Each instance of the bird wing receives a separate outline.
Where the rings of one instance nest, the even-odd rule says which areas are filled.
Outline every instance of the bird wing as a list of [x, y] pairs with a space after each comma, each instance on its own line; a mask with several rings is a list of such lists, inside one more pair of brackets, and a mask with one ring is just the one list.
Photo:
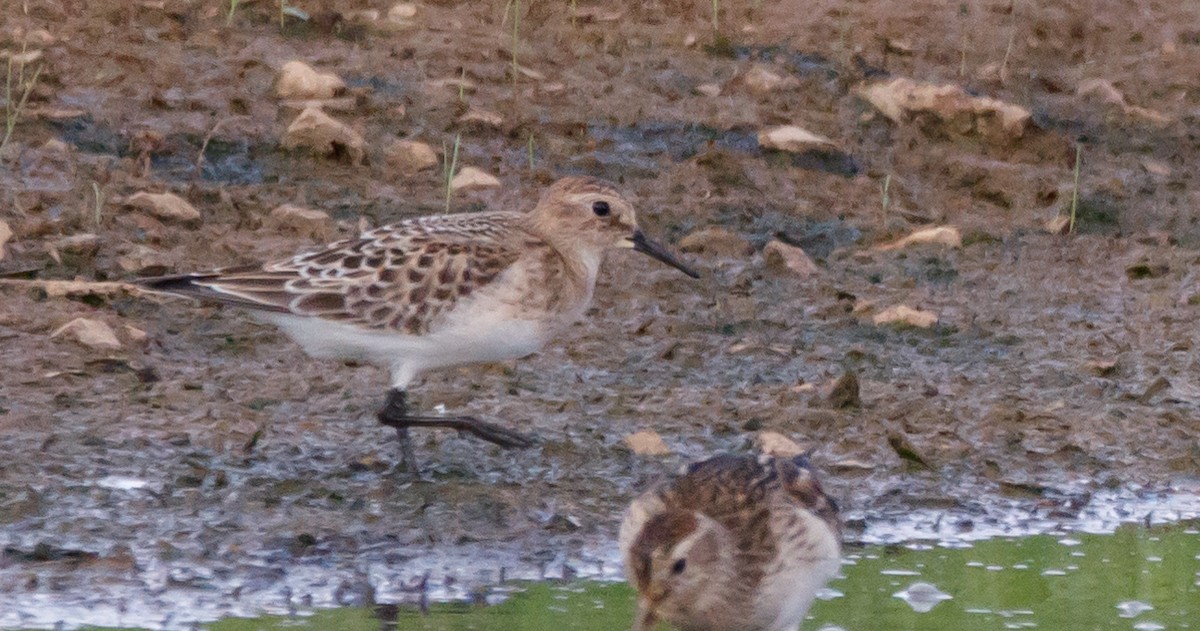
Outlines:
[[825, 493], [806, 458], [802, 455], [794, 458], [775, 458], [774, 463], [782, 488], [791, 502], [815, 515], [825, 522], [838, 539], [841, 540], [841, 520], [837, 503]]
[[681, 505], [700, 511], [719, 522], [735, 535], [743, 570], [748, 580], [758, 582], [762, 571], [778, 554], [777, 535], [772, 529], [772, 509], [780, 500], [811, 512], [827, 523], [833, 532], [841, 534], [836, 505], [823, 492], [804, 457], [788, 458], [721, 455], [690, 465], [674, 483], [669, 494]]
[[290, 258], [261, 264], [219, 269], [211, 272], [170, 276], [140, 281], [148, 289], [203, 299], [254, 310], [321, 318], [373, 329], [388, 329], [415, 335], [426, 333], [433, 322], [458, 302], [489, 283], [515, 262], [525, 246], [532, 244], [532, 237], [518, 227], [520, 214], [504, 212], [421, 217], [374, 229], [356, 238], [335, 242], [320, 250], [299, 254]]

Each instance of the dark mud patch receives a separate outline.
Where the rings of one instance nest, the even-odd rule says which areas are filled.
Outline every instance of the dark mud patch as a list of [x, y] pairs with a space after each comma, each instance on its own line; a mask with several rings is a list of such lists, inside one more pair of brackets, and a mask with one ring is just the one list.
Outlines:
[[158, 178], [168, 182], [187, 182], [199, 179], [212, 184], [243, 185], [262, 184], [265, 178], [266, 168], [262, 161], [277, 154], [277, 146], [257, 145], [246, 139], [203, 138], [187, 134], [179, 134], [155, 137], [145, 135], [122, 133], [85, 115], [61, 121], [54, 121], [49, 125], [59, 138], [84, 153], [135, 159]]
[[634, 125], [620, 126], [593, 124], [588, 126], [588, 134], [596, 143], [591, 157], [600, 167], [624, 176], [651, 177], [664, 158], [679, 162], [695, 159], [714, 170], [714, 183], [741, 187], [749, 183], [738, 171], [743, 167], [720, 158], [729, 155], [758, 157], [771, 167], [784, 169], [791, 167], [851, 177], [859, 173], [860, 167], [850, 155], [834, 151], [810, 151], [794, 153], [759, 148], [756, 130], [748, 128], [719, 129], [701, 124], [673, 122], [647, 122]]

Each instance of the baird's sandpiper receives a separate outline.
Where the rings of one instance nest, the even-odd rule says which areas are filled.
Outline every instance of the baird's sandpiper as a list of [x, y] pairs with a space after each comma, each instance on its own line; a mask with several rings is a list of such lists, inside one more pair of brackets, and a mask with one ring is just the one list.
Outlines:
[[409, 413], [405, 389], [425, 371], [454, 366], [519, 358], [540, 350], [559, 330], [582, 315], [591, 300], [602, 258], [609, 248], [627, 248], [647, 254], [695, 278], [699, 275], [640, 230], [631, 204], [609, 183], [589, 177], [567, 177], [550, 186], [530, 213], [500, 211], [418, 217], [371, 230], [356, 238], [339, 241], [321, 249], [272, 262], [141, 280], [143, 288], [246, 308], [259, 319], [278, 326], [314, 357], [366, 361], [391, 370], [391, 388], [376, 418], [398, 432], [407, 466], [414, 472], [418, 469], [408, 434], [409, 427], [435, 427], [459, 430], [504, 447], [527, 447], [533, 442], [521, 433], [471, 417], [418, 416]]
[[621, 526], [619, 540], [627, 576], [639, 595], [634, 631], [650, 630], [660, 618], [687, 631], [796, 631], [817, 593], [840, 566], [840, 524], [836, 504], [825, 495], [804, 457], [717, 456], [689, 466], [675, 478], [660, 483], [632, 501]]

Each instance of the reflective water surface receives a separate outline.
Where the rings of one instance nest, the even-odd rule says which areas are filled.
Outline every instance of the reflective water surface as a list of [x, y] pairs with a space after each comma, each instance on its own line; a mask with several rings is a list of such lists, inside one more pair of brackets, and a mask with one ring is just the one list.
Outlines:
[[[1147, 529], [1127, 526], [1110, 535], [1087, 534], [998, 539], [975, 542], [862, 547], [847, 551], [842, 578], [832, 582], [814, 608], [803, 629], [829, 631], [1046, 629], [1057, 630], [1121, 630], [1200, 629], [1200, 530], [1184, 525]], [[481, 629], [500, 631], [535, 629], [613, 630], [627, 628], [632, 615], [632, 593], [625, 584], [607, 582], [525, 584], [514, 587], [511, 597], [495, 605], [434, 605], [427, 615], [413, 609], [337, 609], [301, 616], [225, 620], [207, 627], [213, 631], [308, 629], [425, 629], [430, 631]]]

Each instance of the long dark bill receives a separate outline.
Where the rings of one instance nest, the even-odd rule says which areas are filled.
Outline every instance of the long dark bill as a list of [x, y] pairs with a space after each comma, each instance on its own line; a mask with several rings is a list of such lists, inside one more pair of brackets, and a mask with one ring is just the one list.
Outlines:
[[675, 268], [689, 276], [696, 279], [700, 278], [700, 274], [682, 262], [664, 246], [646, 236], [641, 230], [637, 230], [630, 239], [634, 250], [648, 255], [662, 262]]

